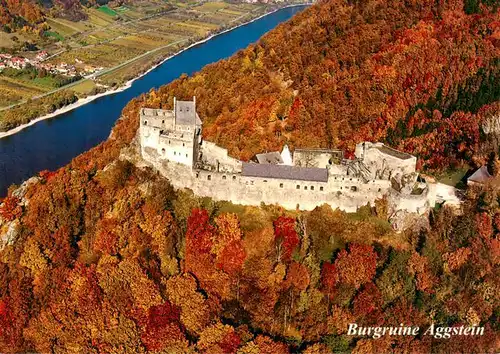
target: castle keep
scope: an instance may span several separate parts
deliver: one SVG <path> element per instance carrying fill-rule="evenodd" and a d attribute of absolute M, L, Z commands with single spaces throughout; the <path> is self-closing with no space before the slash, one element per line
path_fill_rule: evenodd
<path fill-rule="evenodd" d="M 393 211 L 402 210 L 422 214 L 435 204 L 435 193 L 433 186 L 419 180 L 416 170 L 416 157 L 390 148 L 381 143 L 362 142 L 356 146 L 354 159 L 345 159 L 342 150 L 318 149 L 296 149 L 292 154 L 286 145 L 281 152 L 268 152 L 256 155 L 250 162 L 244 162 L 229 156 L 227 150 L 202 139 L 202 123 L 196 111 L 196 101 L 194 97 L 192 102 L 175 100 L 173 111 L 141 108 L 139 138 L 142 158 L 170 180 L 175 188 L 190 188 L 196 195 L 210 197 L 216 200 L 226 200 L 245 205 L 278 204 L 291 209 L 311 210 L 325 203 L 346 211 L 353 212 L 363 205 L 373 204 L 375 200 L 386 196 Z"/>

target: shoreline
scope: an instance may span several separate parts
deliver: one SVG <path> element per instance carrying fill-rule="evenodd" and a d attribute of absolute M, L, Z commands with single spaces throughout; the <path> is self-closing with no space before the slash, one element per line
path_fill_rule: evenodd
<path fill-rule="evenodd" d="M 0 132 L 0 139 L 13 135 L 25 129 L 42 121 L 53 118 L 73 110 L 89 103 L 101 97 L 111 95 L 122 92 L 130 88 L 134 82 L 140 79 L 162 65 L 169 60 L 189 49 L 204 43 L 218 36 L 254 22 L 264 17 L 272 14 L 283 9 L 301 6 L 310 6 L 314 3 L 304 3 L 302 4 L 293 4 L 277 8 L 269 12 L 267 12 L 255 18 L 224 30 L 220 32 L 212 34 L 209 36 L 189 45 L 189 46 L 182 48 L 178 51 L 164 59 L 136 77 L 126 82 L 121 86 L 115 89 L 107 91 L 94 95 L 79 99 L 74 103 L 63 107 L 53 112 L 34 119 L 27 123 L 23 124 L 4 132 Z"/>

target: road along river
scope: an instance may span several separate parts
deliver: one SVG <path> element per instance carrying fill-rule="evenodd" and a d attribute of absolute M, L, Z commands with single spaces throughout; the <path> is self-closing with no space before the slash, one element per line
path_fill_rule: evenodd
<path fill-rule="evenodd" d="M 128 89 L 111 95 L 103 96 L 91 102 L 51 119 L 43 120 L 12 135 L 0 139 L 0 197 L 5 196 L 8 186 L 19 183 L 43 170 L 54 170 L 67 164 L 71 159 L 95 146 L 106 139 L 124 107 L 130 100 L 151 89 L 167 84 L 177 78 L 183 73 L 192 74 L 208 64 L 230 56 L 239 50 L 258 40 L 262 35 L 290 18 L 296 13 L 304 9 L 304 5 L 282 9 L 212 38 L 178 54 L 134 82 Z"/>

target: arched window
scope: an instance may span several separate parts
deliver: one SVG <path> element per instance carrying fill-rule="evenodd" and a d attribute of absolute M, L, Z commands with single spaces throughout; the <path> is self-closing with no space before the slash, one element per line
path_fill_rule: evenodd
<path fill-rule="evenodd" d="M 144 120 L 143 125 L 147 125 L 148 123 L 149 122 L 145 121 Z"/>
<path fill-rule="evenodd" d="M 164 148 L 161 149 L 162 154 L 166 154 L 164 153 L 166 152 Z"/>

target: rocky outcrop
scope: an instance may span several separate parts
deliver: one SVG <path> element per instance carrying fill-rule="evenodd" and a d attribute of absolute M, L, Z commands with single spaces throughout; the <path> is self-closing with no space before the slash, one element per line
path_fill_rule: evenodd
<path fill-rule="evenodd" d="M 398 210 L 392 214 L 389 218 L 389 222 L 395 231 L 400 232 L 407 230 L 411 230 L 417 232 L 423 229 L 429 228 L 429 221 L 427 213 L 423 215 L 417 214 L 419 213 L 409 212 L 405 210 Z"/>
<path fill-rule="evenodd" d="M 2 250 L 8 245 L 12 245 L 16 240 L 19 233 L 20 225 L 19 220 L 14 220 L 10 222 L 6 222 L 2 223 L 2 219 L 0 219 L 0 250 Z"/>
<path fill-rule="evenodd" d="M 16 240 L 18 236 L 21 225 L 18 219 L 11 220 L 7 220 L 0 216 L 0 250 L 2 250 L 8 245 L 12 245 Z M 26 181 L 18 188 L 13 191 L 11 195 L 19 200 L 18 205 L 24 208 L 28 205 L 29 201 L 26 197 L 26 193 L 29 187 L 38 183 L 39 183 L 40 179 L 39 177 L 32 177 Z"/>

